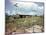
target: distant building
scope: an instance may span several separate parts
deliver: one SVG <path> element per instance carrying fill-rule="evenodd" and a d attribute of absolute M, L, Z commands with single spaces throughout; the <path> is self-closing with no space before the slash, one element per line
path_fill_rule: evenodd
<path fill-rule="evenodd" d="M 33 15 L 28 15 L 16 14 L 16 17 L 25 18 L 27 18 L 28 16 L 28 18 L 32 16 Z"/>

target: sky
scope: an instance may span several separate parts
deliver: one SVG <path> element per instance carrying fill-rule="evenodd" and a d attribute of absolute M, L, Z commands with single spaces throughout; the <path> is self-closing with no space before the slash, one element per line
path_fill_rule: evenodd
<path fill-rule="evenodd" d="M 21 2 L 24 1 L 31 1 L 29 0 L 5 0 L 5 12 L 9 14 L 10 15 L 22 14 L 23 15 L 43 15 L 44 9 L 44 3 L 42 2 Z"/>

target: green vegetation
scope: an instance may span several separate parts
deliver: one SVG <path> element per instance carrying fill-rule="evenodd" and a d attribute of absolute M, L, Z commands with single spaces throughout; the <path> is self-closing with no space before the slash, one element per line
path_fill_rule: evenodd
<path fill-rule="evenodd" d="M 7 16 L 6 19 L 6 28 L 8 29 L 12 29 L 16 28 L 16 30 L 21 28 L 25 30 L 25 28 L 28 28 L 33 26 L 34 25 L 38 25 L 43 26 L 44 24 L 43 23 L 44 19 L 43 21 L 43 16 L 34 16 L 27 18 L 18 18 L 14 19 L 14 17 L 11 17 Z"/>

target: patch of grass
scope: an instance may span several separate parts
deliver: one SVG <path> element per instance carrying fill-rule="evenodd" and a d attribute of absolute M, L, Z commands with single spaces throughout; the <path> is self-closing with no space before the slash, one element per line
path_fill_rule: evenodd
<path fill-rule="evenodd" d="M 38 17 L 34 16 L 33 17 L 25 18 L 21 18 L 17 19 L 17 18 L 13 20 L 12 19 L 11 23 L 10 21 L 6 21 L 10 23 L 7 23 L 6 22 L 6 27 L 10 29 L 14 29 L 15 27 L 18 28 L 26 28 L 24 27 L 28 28 L 33 26 L 34 25 L 40 25 L 40 26 L 44 24 L 43 22 L 43 20 L 44 22 L 43 17 L 37 16 Z M 13 22 L 14 21 L 13 23 L 12 20 Z"/>

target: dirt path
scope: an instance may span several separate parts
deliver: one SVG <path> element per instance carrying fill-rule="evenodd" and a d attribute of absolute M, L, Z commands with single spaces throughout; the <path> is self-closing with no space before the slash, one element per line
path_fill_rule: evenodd
<path fill-rule="evenodd" d="M 35 32 L 38 33 L 42 32 L 41 28 L 42 30 L 42 26 L 36 25 L 35 25 L 30 28 L 25 29 L 26 34 L 27 33 L 31 33 Z M 21 33 L 25 32 L 19 29 L 16 31 L 20 31 L 20 33 L 23 32 Z M 17 32 L 12 32 L 12 35 L 16 35 Z M 34 30 L 33 31 L 33 29 L 34 29 Z M 10 33 L 10 35 L 11 35 L 11 34 Z"/>
<path fill-rule="evenodd" d="M 33 27 L 26 29 L 25 28 L 26 32 L 30 32 L 30 33 L 34 32 L 38 33 L 36 32 L 42 32 L 41 28 L 42 30 L 42 26 L 36 25 L 33 26 Z"/>

